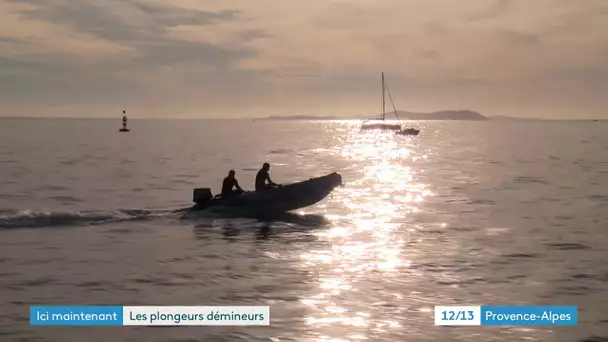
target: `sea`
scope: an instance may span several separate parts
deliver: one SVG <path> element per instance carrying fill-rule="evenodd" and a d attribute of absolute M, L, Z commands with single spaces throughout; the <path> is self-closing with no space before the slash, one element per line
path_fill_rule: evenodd
<path fill-rule="evenodd" d="M 389 132 L 361 132 L 357 121 L 189 120 L 130 120 L 130 133 L 119 133 L 120 121 L 105 119 L 0 119 L 0 341 L 134 341 L 157 342 L 232 341 L 608 341 L 608 122 L 584 121 L 421 121 L 408 123 L 421 130 L 420 136 L 397 136 Z M 30 327 L 29 305 L 257 305 L 270 307 L 270 326 L 122 327 Z M 179 210 L 191 206 L 193 188 L 208 187 L 216 194 L 231 168 L 243 188 L 252 190 L 255 174 L 265 161 L 271 164 L 270 174 L 274 182 L 285 184 L 339 171 L 345 183 L 320 203 L 274 220 L 211 216 L 181 221 Z M 432 308 L 437 305 L 577 305 L 578 325 L 562 327 L 435 327 Z"/>

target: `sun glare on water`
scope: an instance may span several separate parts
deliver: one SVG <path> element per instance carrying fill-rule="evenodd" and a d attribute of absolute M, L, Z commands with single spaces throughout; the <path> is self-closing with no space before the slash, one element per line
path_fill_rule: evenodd
<path fill-rule="evenodd" d="M 326 216 L 334 223 L 332 227 L 315 233 L 322 240 L 328 242 L 327 248 L 311 250 L 301 255 L 301 267 L 318 272 L 318 292 L 300 301 L 311 310 L 306 322 L 318 335 L 320 341 L 355 341 L 368 339 L 369 331 L 378 334 L 403 328 L 399 322 L 371 313 L 370 304 L 375 302 L 375 298 L 361 298 L 359 290 L 365 289 L 366 293 L 377 291 L 382 297 L 403 298 L 396 288 L 378 288 L 370 291 L 371 287 L 377 286 L 374 280 L 381 278 L 386 280 L 408 271 L 411 261 L 405 248 L 407 242 L 404 234 L 407 230 L 407 219 L 431 193 L 427 186 L 416 181 L 416 171 L 421 169 L 416 163 L 425 160 L 416 156 L 408 141 L 397 141 L 392 133 L 360 133 L 354 130 L 342 144 L 335 147 L 335 153 L 353 164 L 360 165 L 359 178 L 349 180 L 349 186 L 339 191 L 338 201 L 349 213 L 347 221 L 344 217 Z"/>

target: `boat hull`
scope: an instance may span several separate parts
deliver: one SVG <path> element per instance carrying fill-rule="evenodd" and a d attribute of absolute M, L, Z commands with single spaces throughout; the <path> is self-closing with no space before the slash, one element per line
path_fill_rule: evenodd
<path fill-rule="evenodd" d="M 397 131 L 401 130 L 401 125 L 397 124 L 387 124 L 378 123 L 374 124 L 364 124 L 361 126 L 361 130 L 365 131 L 370 130 L 392 130 Z"/>
<path fill-rule="evenodd" d="M 281 187 L 269 189 L 260 192 L 256 191 L 233 196 L 228 198 L 215 198 L 203 203 L 194 204 L 184 215 L 187 219 L 191 214 L 200 212 L 223 213 L 239 216 L 256 216 L 275 215 L 299 209 L 310 206 L 319 202 L 328 196 L 334 189 L 342 184 L 342 177 L 337 173 L 332 173 L 327 175 L 292 184 L 285 185 Z"/>
<path fill-rule="evenodd" d="M 395 133 L 395 134 L 402 135 L 417 136 L 420 132 L 421 131 L 416 129 L 410 128 L 408 129 L 402 130 Z"/>

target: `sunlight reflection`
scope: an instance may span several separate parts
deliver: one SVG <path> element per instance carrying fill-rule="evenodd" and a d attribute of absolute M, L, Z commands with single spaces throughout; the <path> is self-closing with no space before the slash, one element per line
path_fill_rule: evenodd
<path fill-rule="evenodd" d="M 346 290 L 350 290 L 352 287 L 346 280 L 338 278 L 331 278 L 327 279 L 321 279 L 321 289 L 325 289 L 330 291 L 331 294 L 337 295 L 341 293 L 341 291 Z"/>
<path fill-rule="evenodd" d="M 339 155 L 357 165 L 356 177 L 348 182 L 348 186 L 340 190 L 334 199 L 338 200 L 348 214 L 326 216 L 334 226 L 314 233 L 317 237 L 328 243 L 328 248 L 309 251 L 301 255 L 302 265 L 318 272 L 318 292 L 301 301 L 312 309 L 306 321 L 308 325 L 341 333 L 336 336 L 353 340 L 366 340 L 370 330 L 380 333 L 403 328 L 399 323 L 391 319 L 395 315 L 369 314 L 369 306 L 376 302 L 401 301 L 403 297 L 398 288 L 391 289 L 384 286 L 411 267 L 411 258 L 406 255 L 407 235 L 420 228 L 416 225 L 405 225 L 410 214 L 419 210 L 426 197 L 433 195 L 428 186 L 417 181 L 417 172 L 423 172 L 420 163 L 426 159 L 426 155 L 415 155 L 417 140 L 395 140 L 393 133 L 352 133 L 339 145 L 334 148 L 335 155 Z M 382 300 L 361 298 L 357 291 L 370 294 L 370 285 Z M 352 327 L 345 330 L 338 327 Z"/>
<path fill-rule="evenodd" d="M 346 227 L 336 227 L 329 230 L 326 235 L 331 238 L 340 237 L 345 237 L 349 235 L 349 229 Z"/>
<path fill-rule="evenodd" d="M 325 342 L 351 342 L 348 340 L 341 339 L 326 337 L 328 336 L 321 336 L 318 341 Z"/>
<path fill-rule="evenodd" d="M 309 318 L 306 322 L 310 325 L 328 325 L 339 324 L 360 327 L 365 327 L 369 324 L 361 317 L 356 316 L 354 317 L 336 317 L 314 318 Z"/>
<path fill-rule="evenodd" d="M 326 311 L 330 313 L 343 313 L 347 311 L 347 310 L 341 307 L 333 306 L 329 306 L 331 307 L 326 307 Z"/>

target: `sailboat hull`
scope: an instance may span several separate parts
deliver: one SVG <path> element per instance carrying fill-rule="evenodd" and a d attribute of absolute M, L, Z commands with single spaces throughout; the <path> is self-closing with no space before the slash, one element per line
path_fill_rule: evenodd
<path fill-rule="evenodd" d="M 361 130 L 365 131 L 368 130 L 392 130 L 397 131 L 401 130 L 401 125 L 397 124 L 393 124 L 375 123 L 371 123 L 369 124 L 363 124 L 361 128 Z"/>

